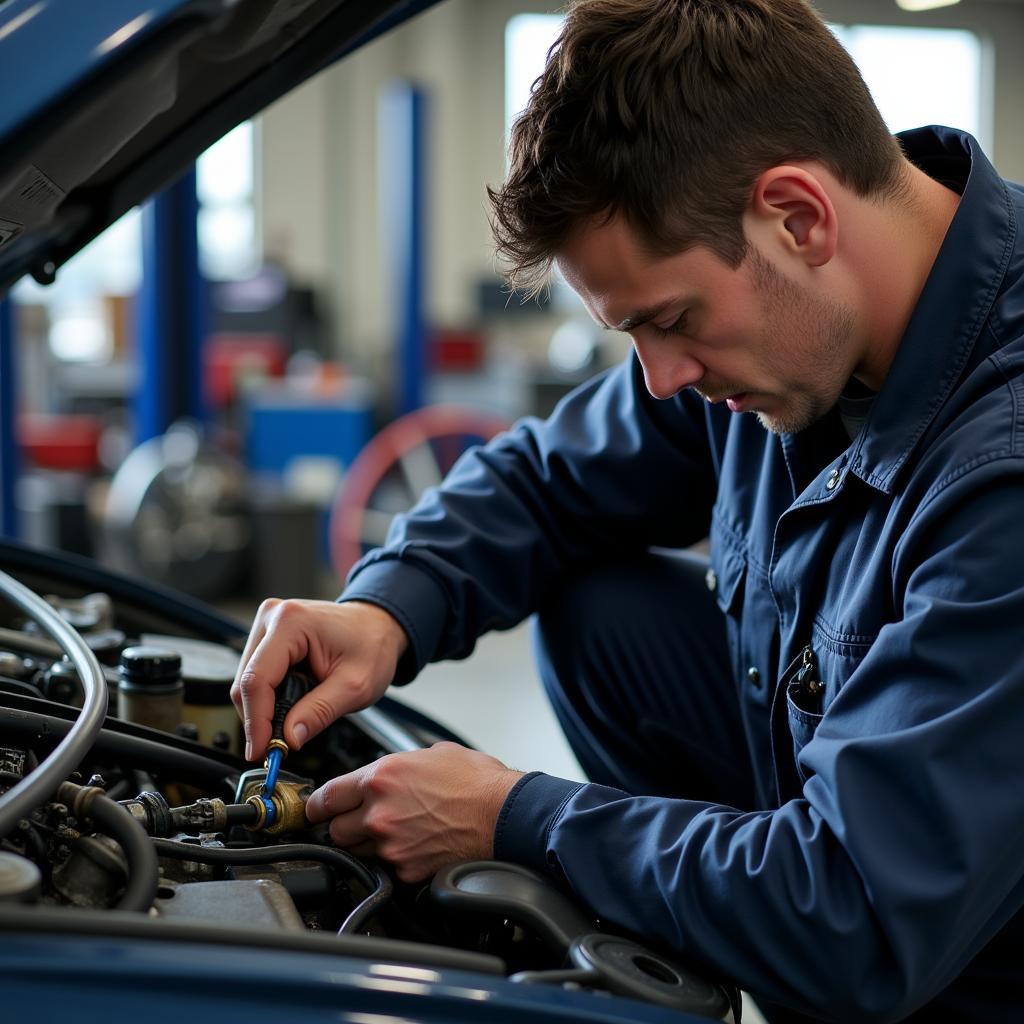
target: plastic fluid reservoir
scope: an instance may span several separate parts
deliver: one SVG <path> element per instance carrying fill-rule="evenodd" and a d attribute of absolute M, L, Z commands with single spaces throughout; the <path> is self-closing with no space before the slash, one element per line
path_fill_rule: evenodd
<path fill-rule="evenodd" d="M 166 648 L 147 645 L 126 648 L 121 654 L 118 687 L 118 717 L 137 724 L 173 733 L 182 720 L 184 700 L 184 684 L 181 672 L 181 658 L 179 654 Z"/>

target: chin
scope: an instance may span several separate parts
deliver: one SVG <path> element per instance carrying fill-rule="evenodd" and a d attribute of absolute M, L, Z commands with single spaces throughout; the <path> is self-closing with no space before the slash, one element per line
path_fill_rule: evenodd
<path fill-rule="evenodd" d="M 774 434 L 796 434 L 805 429 L 822 417 L 824 411 L 799 409 L 786 409 L 778 413 L 772 414 L 761 411 L 755 411 L 756 417 L 763 428 Z"/>

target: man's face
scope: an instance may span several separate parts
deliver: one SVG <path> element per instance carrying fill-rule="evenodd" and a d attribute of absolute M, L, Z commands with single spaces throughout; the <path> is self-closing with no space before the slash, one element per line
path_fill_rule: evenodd
<path fill-rule="evenodd" d="M 726 401 L 733 412 L 755 412 L 763 426 L 776 433 L 794 433 L 813 423 L 833 406 L 857 362 L 854 350 L 854 318 L 851 311 L 827 297 L 815 295 L 788 278 L 752 245 L 743 263 L 735 270 L 706 248 L 698 247 L 670 257 L 651 257 L 641 250 L 631 229 L 619 217 L 577 231 L 555 263 L 600 325 L 629 332 L 644 370 L 646 385 L 653 397 L 664 399 L 689 386 L 709 402 Z"/>

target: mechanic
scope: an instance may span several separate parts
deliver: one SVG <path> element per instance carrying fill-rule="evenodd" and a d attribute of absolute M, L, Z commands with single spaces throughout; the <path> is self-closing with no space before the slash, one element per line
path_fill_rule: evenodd
<path fill-rule="evenodd" d="M 1024 255 L 1022 190 L 1003 181 L 968 134 L 936 126 L 891 137 L 851 59 L 803 0 L 585 0 L 575 5 L 512 135 L 509 177 L 491 196 L 497 246 L 519 288 L 538 289 L 554 264 L 600 325 L 632 335 L 632 358 L 569 395 L 546 422 L 528 420 L 465 458 L 352 572 L 340 603 L 268 600 L 259 610 L 233 691 L 253 758 L 266 747 L 274 686 L 291 664 L 307 657 L 320 683 L 288 716 L 286 738 L 295 747 L 435 659 L 465 656 L 483 631 L 510 626 L 535 611 L 540 672 L 589 784 L 511 770 L 488 755 L 449 744 L 387 758 L 319 788 L 307 808 L 340 845 L 390 860 L 403 880 L 421 880 L 449 860 L 492 856 L 528 865 L 566 885 L 608 923 L 664 942 L 757 995 L 770 1019 L 1008 1021 L 1024 1015 L 1020 951 L 1024 930 L 1024 665 L 1018 631 L 1024 619 Z M 711 533 L 710 568 L 676 552 Z"/>

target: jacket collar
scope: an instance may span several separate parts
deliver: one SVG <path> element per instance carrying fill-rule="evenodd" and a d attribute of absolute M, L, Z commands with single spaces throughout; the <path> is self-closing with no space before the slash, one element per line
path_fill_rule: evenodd
<path fill-rule="evenodd" d="M 1016 237 L 1015 216 L 1007 188 L 972 136 L 949 128 L 929 127 L 899 134 L 908 158 L 933 178 L 963 185 L 962 198 L 869 418 L 850 453 L 850 471 L 879 490 L 890 492 L 897 474 L 957 384 L 988 316 L 1008 265 Z"/>

